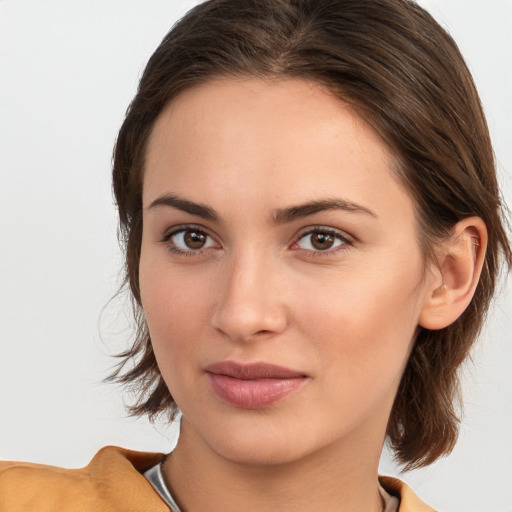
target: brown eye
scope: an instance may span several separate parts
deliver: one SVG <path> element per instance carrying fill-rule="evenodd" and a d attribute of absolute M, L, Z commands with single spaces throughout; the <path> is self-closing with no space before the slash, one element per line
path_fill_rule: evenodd
<path fill-rule="evenodd" d="M 199 253 L 204 249 L 215 247 L 217 245 L 214 239 L 210 235 L 199 229 L 191 227 L 187 228 L 182 228 L 167 235 L 166 235 L 162 241 L 166 244 L 171 252 L 179 254 L 190 254 Z"/>
<path fill-rule="evenodd" d="M 315 253 L 326 252 L 333 250 L 342 249 L 351 244 L 343 234 L 329 229 L 323 229 L 319 228 L 310 231 L 302 235 L 296 245 L 301 249 L 307 250 Z"/>
<path fill-rule="evenodd" d="M 199 249 L 203 248 L 207 239 L 207 237 L 203 232 L 193 231 L 190 230 L 185 232 L 184 237 L 184 242 L 187 247 L 191 249 Z"/>
<path fill-rule="evenodd" d="M 335 238 L 331 234 L 325 233 L 313 233 L 311 236 L 311 245 L 315 248 L 319 250 L 326 250 L 331 248 L 335 242 Z"/>

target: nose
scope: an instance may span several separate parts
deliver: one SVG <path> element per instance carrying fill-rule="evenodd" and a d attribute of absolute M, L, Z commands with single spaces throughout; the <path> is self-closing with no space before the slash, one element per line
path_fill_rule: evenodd
<path fill-rule="evenodd" d="M 282 272 L 277 268 L 279 265 L 262 256 L 245 252 L 226 263 L 224 271 L 217 276 L 220 282 L 220 294 L 212 318 L 213 327 L 224 335 L 235 341 L 242 342 L 250 342 L 257 339 L 268 338 L 281 333 L 286 329 L 288 322 L 287 309 L 285 303 L 286 290 L 284 285 Z"/>

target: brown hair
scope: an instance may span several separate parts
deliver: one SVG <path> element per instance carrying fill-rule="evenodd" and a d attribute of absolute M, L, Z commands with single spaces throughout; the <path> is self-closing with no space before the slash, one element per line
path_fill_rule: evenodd
<path fill-rule="evenodd" d="M 457 370 L 476 338 L 494 292 L 501 254 L 510 266 L 512 255 L 503 223 L 492 148 L 480 101 L 470 74 L 454 41 L 423 8 L 408 0 L 212 0 L 196 6 L 175 25 L 150 58 L 118 136 L 114 154 L 113 185 L 119 211 L 121 239 L 126 251 L 126 280 L 132 292 L 138 329 L 134 345 L 121 355 L 123 359 L 113 377 L 139 391 L 137 402 L 131 409 L 134 414 L 176 413 L 176 405 L 159 372 L 141 306 L 138 274 L 142 229 L 142 184 L 145 150 L 154 122 L 165 106 L 184 90 L 220 76 L 247 76 L 308 79 L 323 85 L 354 108 L 397 153 L 396 175 L 414 198 L 421 245 L 428 262 L 435 243 L 448 235 L 455 224 L 465 217 L 478 216 L 486 223 L 489 239 L 483 272 L 471 304 L 458 320 L 445 329 L 434 331 L 420 329 L 390 416 L 387 435 L 398 461 L 410 468 L 427 465 L 452 449 L 457 438 L 458 420 L 454 407 L 458 393 Z"/>

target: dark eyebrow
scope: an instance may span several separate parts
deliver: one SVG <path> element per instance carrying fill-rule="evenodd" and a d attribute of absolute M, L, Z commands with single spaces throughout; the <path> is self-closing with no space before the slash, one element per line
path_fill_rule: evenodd
<path fill-rule="evenodd" d="M 323 211 L 332 210 L 341 210 L 349 212 L 364 213 L 376 217 L 378 216 L 369 209 L 357 204 L 341 199 L 335 198 L 312 201 L 304 204 L 276 210 L 272 217 L 272 221 L 277 224 L 282 224 L 294 221 Z M 148 207 L 149 209 L 161 206 L 165 206 L 175 208 L 190 214 L 212 221 L 219 221 L 219 216 L 215 210 L 211 207 L 175 196 L 171 194 L 166 194 L 154 200 Z"/>
<path fill-rule="evenodd" d="M 178 209 L 190 214 L 212 221 L 217 221 L 219 218 L 214 209 L 205 205 L 186 200 L 170 194 L 166 194 L 155 199 L 148 207 L 149 209 L 161 206 L 166 206 Z"/>
<path fill-rule="evenodd" d="M 362 213 L 368 214 L 374 217 L 378 217 L 375 213 L 369 209 L 355 203 L 349 202 L 342 199 L 334 198 L 314 201 L 300 205 L 299 205 L 277 210 L 272 217 L 273 222 L 279 224 L 290 222 L 327 210 L 341 210 L 349 212 Z"/>

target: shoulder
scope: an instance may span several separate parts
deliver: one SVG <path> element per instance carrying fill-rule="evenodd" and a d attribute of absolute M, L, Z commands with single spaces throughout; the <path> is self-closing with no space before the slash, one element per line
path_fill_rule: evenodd
<path fill-rule="evenodd" d="M 145 509 L 167 512 L 168 509 L 141 473 L 162 459 L 163 454 L 139 452 L 113 447 L 106 447 L 99 451 L 86 467 L 78 469 L 67 469 L 51 466 L 19 462 L 0 462 L 0 511 L 5 512 L 43 512 L 59 510 L 78 510 L 82 512 L 108 512 L 116 510 L 131 511 Z"/>
<path fill-rule="evenodd" d="M 379 480 L 382 486 L 391 494 L 400 497 L 400 503 L 398 512 L 436 512 L 435 510 L 426 504 L 403 482 L 396 478 L 385 476 L 380 476 Z"/>

